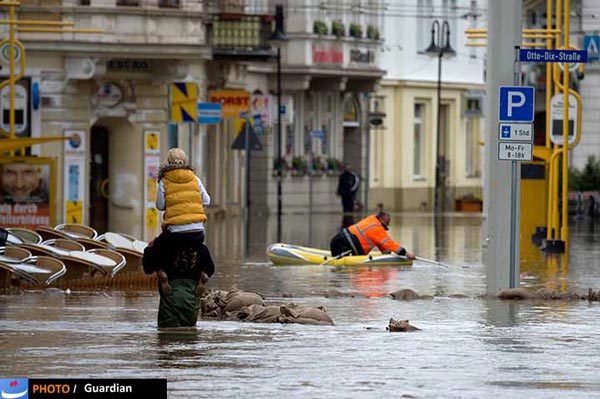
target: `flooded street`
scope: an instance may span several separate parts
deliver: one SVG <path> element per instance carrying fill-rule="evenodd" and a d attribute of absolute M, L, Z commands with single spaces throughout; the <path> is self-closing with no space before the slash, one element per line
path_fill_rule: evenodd
<path fill-rule="evenodd" d="M 264 250 L 276 238 L 275 218 L 253 220 L 246 239 L 241 219 L 211 221 L 206 238 L 217 262 L 217 271 L 209 286 L 228 289 L 235 285 L 241 289 L 262 293 L 268 303 L 295 303 L 325 306 L 336 326 L 321 326 L 266 324 L 199 320 L 197 332 L 159 333 L 156 329 L 158 297 L 155 292 L 128 293 L 111 291 L 96 293 L 74 292 L 69 295 L 53 292 L 0 296 L 0 350 L 3 355 L 0 374 L 7 377 L 128 378 L 168 378 L 169 398 L 297 397 L 342 398 L 384 397 L 447 398 L 519 397 L 534 398 L 600 397 L 596 353 L 600 353 L 599 302 L 510 302 L 475 298 L 485 292 L 485 271 L 481 259 L 481 216 L 450 215 L 436 223 L 431 215 L 395 215 L 389 234 L 419 256 L 448 263 L 450 268 L 418 262 L 413 267 L 369 267 L 343 268 L 311 266 L 272 266 Z M 600 226 L 580 221 L 571 226 L 571 253 L 568 267 L 536 255 L 521 264 L 521 284 L 537 288 L 596 290 L 600 288 Z M 284 217 L 283 242 L 327 248 L 329 239 L 342 225 L 341 215 L 292 215 Z M 406 319 L 424 331 L 407 334 L 386 332 L 389 318 Z M 393 301 L 388 293 L 408 287 L 423 295 L 435 295 L 434 300 Z M 452 298 L 457 293 L 468 298 Z"/>

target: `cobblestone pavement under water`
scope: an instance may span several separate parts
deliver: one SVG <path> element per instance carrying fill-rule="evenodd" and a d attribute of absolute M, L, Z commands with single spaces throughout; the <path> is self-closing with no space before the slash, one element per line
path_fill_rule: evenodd
<path fill-rule="evenodd" d="M 390 233 L 418 255 L 450 264 L 450 269 L 418 262 L 411 268 L 345 268 L 309 266 L 272 266 L 265 255 L 266 246 L 275 240 L 274 218 L 251 222 L 247 241 L 241 219 L 212 220 L 206 236 L 217 261 L 217 272 L 209 286 L 228 290 L 233 284 L 244 290 L 259 292 L 271 303 L 292 302 L 324 306 L 337 325 L 331 327 L 212 321 L 199 321 L 195 333 L 159 333 L 156 329 L 157 295 L 153 292 L 73 292 L 69 295 L 53 290 L 0 296 L 0 376 L 5 377 L 136 378 L 167 377 L 170 398 L 261 398 L 270 397 L 327 398 L 403 397 L 426 398 L 463 398 L 504 397 L 553 398 L 600 397 L 600 380 L 597 376 L 597 355 L 600 351 L 599 302 L 513 302 L 475 298 L 485 292 L 485 269 L 481 263 L 481 217 L 449 214 L 436 227 L 431 215 L 393 216 Z M 571 226 L 571 253 L 568 267 L 533 252 L 521 264 L 522 286 L 585 290 L 589 287 L 600 290 L 600 225 L 579 221 Z M 324 247 L 341 223 L 341 215 L 285 215 L 282 241 Z M 435 295 L 434 300 L 393 301 L 388 292 L 408 287 L 422 294 Z M 390 318 L 406 319 L 423 330 L 412 333 L 388 333 L 385 328 Z M 463 294 L 469 298 L 451 298 L 452 294 Z"/>

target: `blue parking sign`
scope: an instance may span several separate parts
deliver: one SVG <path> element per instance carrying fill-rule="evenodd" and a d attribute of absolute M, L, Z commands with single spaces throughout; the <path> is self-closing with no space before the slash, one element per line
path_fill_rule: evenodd
<path fill-rule="evenodd" d="M 535 100 L 535 91 L 534 87 L 528 86 L 500 86 L 499 95 L 499 121 L 510 122 L 533 122 L 534 118 Z"/>

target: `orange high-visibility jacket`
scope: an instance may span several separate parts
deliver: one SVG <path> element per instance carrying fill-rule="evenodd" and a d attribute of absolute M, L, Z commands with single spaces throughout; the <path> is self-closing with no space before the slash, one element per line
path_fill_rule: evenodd
<path fill-rule="evenodd" d="M 375 215 L 371 215 L 348 228 L 349 232 L 358 238 L 365 254 L 368 254 L 373 247 L 377 246 L 380 251 L 388 250 L 392 252 L 398 251 L 402 246 L 389 237 L 381 222 Z"/>

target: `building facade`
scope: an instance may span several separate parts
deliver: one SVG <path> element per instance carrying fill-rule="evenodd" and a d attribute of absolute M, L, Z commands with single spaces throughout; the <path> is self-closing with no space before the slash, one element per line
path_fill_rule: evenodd
<path fill-rule="evenodd" d="M 370 188 L 370 208 L 382 202 L 386 209 L 401 211 L 428 211 L 434 208 L 436 181 L 436 165 L 439 165 L 440 202 L 444 211 L 460 210 L 457 200 L 466 199 L 480 200 L 482 183 L 483 121 L 481 113 L 484 84 L 484 49 L 465 47 L 467 28 L 482 28 L 481 18 L 485 13 L 482 2 L 462 0 L 417 0 L 401 4 L 390 4 L 383 17 L 385 42 L 381 57 L 381 68 L 387 71 L 379 91 L 372 97 L 372 113 L 385 115 L 382 124 L 372 129 Z M 440 47 L 450 45 L 454 52 L 445 52 L 439 63 L 438 53 L 430 54 L 426 51 L 432 42 Z M 441 88 L 439 109 L 437 90 L 439 66 L 441 66 L 440 84 Z"/>
<path fill-rule="evenodd" d="M 52 187 L 52 224 L 68 222 L 89 224 L 100 232 L 114 231 L 149 240 L 160 230 L 160 215 L 153 206 L 158 168 L 170 147 L 182 147 L 189 155 L 193 166 L 212 196 L 211 213 L 240 214 L 248 204 L 256 211 L 272 212 L 276 211 L 276 164 L 284 161 L 283 212 L 318 212 L 341 211 L 341 201 L 335 196 L 340 163 L 346 162 L 363 176 L 368 175 L 368 100 L 383 72 L 379 67 L 379 51 L 382 44 L 381 1 L 289 1 L 115 0 L 24 0 L 17 9 L 18 20 L 43 20 L 52 23 L 73 23 L 62 32 L 53 31 L 33 32 L 20 28 L 16 35 L 26 52 L 26 69 L 18 93 L 24 92 L 25 122 L 17 120 L 20 137 L 72 137 L 68 140 L 32 146 L 33 156 L 51 159 L 55 166 L 49 180 Z M 179 97 L 193 96 L 197 102 L 221 102 L 223 111 L 221 122 L 214 124 L 182 123 L 173 119 Z M 281 141 L 277 124 L 277 64 L 268 40 L 272 32 L 276 3 L 284 6 L 287 41 L 281 48 L 282 104 Z M 247 163 L 244 148 L 237 145 L 247 120 L 259 144 Z M 68 28 L 100 30 L 91 32 L 70 32 Z M 6 65 L 0 72 L 2 80 L 8 76 Z M 361 196 L 365 196 L 366 184 L 361 184 Z M 3 19 L 9 18 L 6 9 L 1 10 Z M 3 91 L 3 108 L 9 103 Z M 275 160 L 279 145 L 282 157 Z M 7 24 L 0 28 L 7 35 Z"/>
<path fill-rule="evenodd" d="M 284 115 L 280 142 L 277 127 L 273 124 L 272 137 L 268 145 L 268 173 L 262 202 L 271 210 L 276 209 L 276 189 L 275 168 L 280 161 L 285 170 L 283 183 L 283 212 L 324 212 L 341 211 L 342 207 L 336 193 L 340 164 L 347 164 L 364 178 L 368 173 L 368 98 L 383 75 L 379 62 L 380 50 L 383 40 L 381 28 L 382 2 L 378 0 L 363 1 L 347 0 L 323 1 L 283 1 L 287 42 L 282 48 L 282 89 L 285 108 L 293 110 Z M 275 95 L 277 88 L 275 64 L 261 65 L 253 64 L 248 71 L 268 74 L 270 92 Z M 367 186 L 364 181 L 360 188 L 359 201 L 364 197 Z M 279 144 L 282 159 L 277 160 Z"/>
<path fill-rule="evenodd" d="M 25 49 L 26 65 L 23 82 L 28 82 L 30 98 L 25 102 L 31 110 L 25 124 L 29 125 L 27 134 L 33 137 L 72 136 L 77 139 L 34 146 L 31 154 L 54 159 L 55 167 L 52 179 L 54 197 L 51 202 L 55 217 L 53 223 L 74 222 L 89 224 L 101 232 L 112 231 L 127 233 L 139 238 L 150 239 L 159 231 L 158 214 L 152 205 L 156 189 L 155 182 L 158 165 L 171 144 L 179 138 L 196 163 L 199 136 L 194 132 L 190 135 L 183 129 L 169 131 L 169 83 L 175 81 L 195 82 L 200 89 L 206 86 L 206 59 L 210 57 L 204 25 L 203 2 L 199 0 L 173 1 L 72 0 L 30 1 L 25 0 L 17 10 L 18 20 L 41 20 L 55 22 L 72 22 L 77 29 L 101 29 L 100 33 L 17 32 L 17 37 Z M 8 72 L 6 67 L 1 70 L 5 79 Z"/>

